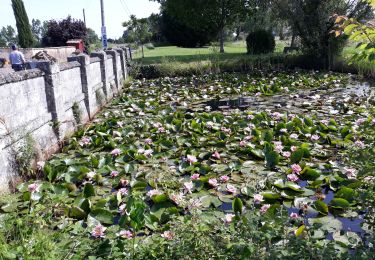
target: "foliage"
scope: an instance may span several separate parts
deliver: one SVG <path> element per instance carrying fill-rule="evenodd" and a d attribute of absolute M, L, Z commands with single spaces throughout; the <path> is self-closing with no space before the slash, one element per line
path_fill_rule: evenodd
<path fill-rule="evenodd" d="M 25 8 L 24 4 L 22 0 L 12 0 L 12 6 L 16 22 L 16 24 L 18 32 L 18 41 L 20 46 L 24 48 L 28 48 L 33 46 L 34 42 L 34 41 L 29 21 Z"/>
<path fill-rule="evenodd" d="M 239 0 L 211 0 L 205 1 L 195 0 L 187 2 L 181 0 L 173 1 L 159 1 L 162 5 L 162 10 L 164 33 L 170 43 L 178 46 L 189 47 L 203 46 L 211 41 L 218 35 L 220 35 L 219 39 L 220 43 L 220 52 L 224 52 L 224 28 L 231 25 L 238 20 L 238 17 L 244 15 L 247 1 Z"/>
<path fill-rule="evenodd" d="M 135 80 L 128 85 L 121 96 L 96 117 L 96 121 L 80 130 L 67 141 L 67 145 L 47 162 L 38 164 L 45 179 L 28 181 L 19 185 L 14 196 L 0 198 L 0 218 L 5 221 L 0 227 L 0 256 L 18 258 L 44 258 L 47 251 L 53 258 L 80 259 L 246 259 L 250 258 L 267 259 L 342 259 L 350 258 L 367 259 L 372 256 L 373 222 L 372 190 L 365 193 L 375 180 L 371 179 L 374 127 L 374 111 L 369 88 L 356 94 L 356 88 L 347 87 L 348 76 L 337 74 L 259 71 L 252 74 L 213 74 L 185 77 L 168 77 L 151 80 Z M 360 150 L 367 150 L 360 158 L 360 164 L 351 158 Z"/>
<path fill-rule="evenodd" d="M 323 0 L 316 1 L 316 0 L 301 1 L 293 0 L 276 0 L 275 3 L 281 17 L 288 19 L 289 23 L 292 28 L 300 38 L 304 54 L 308 55 L 311 60 L 316 60 L 316 64 L 320 63 L 319 67 L 326 68 L 331 68 L 332 66 L 334 57 L 341 52 L 345 42 L 346 38 L 336 38 L 331 32 L 334 27 L 334 20 L 329 17 L 336 13 L 346 14 L 350 17 L 356 17 L 361 19 L 367 15 L 370 10 L 368 5 L 362 1 L 342 0 L 331 0 L 327 1 Z"/>
<path fill-rule="evenodd" d="M 258 30 L 260 31 L 255 31 L 249 34 L 247 38 L 246 37 L 247 46 L 247 50 L 249 54 L 261 54 L 273 52 L 275 48 L 275 39 L 272 33 L 268 31 L 262 30 Z"/>
<path fill-rule="evenodd" d="M 94 45 L 100 43 L 99 37 L 98 36 L 94 30 L 90 28 L 87 28 L 87 34 L 85 38 L 85 44 L 88 46 L 93 44 Z"/>
<path fill-rule="evenodd" d="M 45 34 L 42 39 L 42 45 L 48 47 L 52 47 L 65 46 L 67 41 L 71 39 L 86 39 L 87 33 L 87 29 L 83 21 L 79 20 L 72 19 L 69 15 L 67 18 L 60 21 L 53 20 L 47 21 L 47 29 Z"/>
<path fill-rule="evenodd" d="M 45 31 L 43 27 L 44 24 L 38 19 L 32 19 L 31 28 L 31 30 L 33 34 L 34 38 L 34 41 L 38 46 L 39 44 L 40 46 L 43 35 L 43 34 Z"/>
<path fill-rule="evenodd" d="M 147 18 L 138 19 L 133 14 L 130 18 L 130 21 L 126 22 L 123 23 L 123 28 L 124 26 L 127 30 L 127 37 L 126 37 L 128 42 L 134 42 L 141 46 L 142 50 L 142 57 L 144 57 L 144 44 L 150 40 L 152 35 L 150 31 L 149 24 Z"/>
<path fill-rule="evenodd" d="M 359 22 L 353 18 L 349 18 L 346 16 L 337 16 L 336 14 L 335 19 L 336 17 L 335 23 L 338 25 L 335 29 L 335 36 L 339 36 L 344 34 L 348 36 L 350 40 L 357 43 L 356 49 L 359 50 L 351 58 L 352 61 L 365 61 L 367 60 L 371 63 L 375 64 L 375 20 L 370 20 L 366 22 Z M 373 0 L 370 4 L 375 8 L 375 3 Z M 371 10 L 374 11 L 374 8 Z"/>
<path fill-rule="evenodd" d="M 13 43 L 17 44 L 18 41 L 17 36 L 15 30 L 12 26 L 9 25 L 5 27 L 4 26 L 1 28 L 0 35 L 0 46 L 3 47 L 11 47 L 9 46 Z"/>

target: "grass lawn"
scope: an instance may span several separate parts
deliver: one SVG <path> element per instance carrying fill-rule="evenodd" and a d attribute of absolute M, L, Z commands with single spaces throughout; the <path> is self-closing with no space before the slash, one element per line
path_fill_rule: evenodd
<path fill-rule="evenodd" d="M 219 51 L 218 47 L 214 47 L 208 46 L 200 48 L 183 48 L 175 46 L 170 46 L 156 47 L 153 49 L 148 48 L 145 46 L 144 50 L 145 54 L 145 58 L 142 59 L 142 53 L 140 48 L 136 51 L 133 58 L 137 61 L 141 62 L 144 64 L 151 64 L 160 63 L 166 59 L 181 62 L 192 62 L 205 60 L 209 60 L 214 55 L 218 53 Z M 236 58 L 240 58 L 247 55 L 246 42 L 242 41 L 236 42 L 229 42 L 225 44 L 225 53 L 218 56 L 220 60 L 230 60 Z M 276 45 L 276 52 L 282 52 L 287 43 L 285 42 L 278 41 Z"/>

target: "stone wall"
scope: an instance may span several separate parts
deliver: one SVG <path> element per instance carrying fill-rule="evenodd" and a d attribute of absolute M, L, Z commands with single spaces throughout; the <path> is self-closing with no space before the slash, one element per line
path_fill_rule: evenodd
<path fill-rule="evenodd" d="M 37 155 L 34 164 L 39 160 L 44 160 L 57 151 L 61 142 L 75 132 L 78 126 L 91 120 L 101 107 L 111 100 L 115 94 L 120 92 L 127 74 L 125 53 L 121 48 L 106 52 L 92 53 L 90 57 L 83 54 L 68 57 L 68 62 L 61 64 L 55 64 L 45 61 L 36 63 L 36 69 L 11 73 L 7 75 L 0 75 L 0 193 L 9 192 L 10 188 L 17 178 L 19 173 L 17 165 L 20 161 L 16 157 L 21 154 L 24 149 L 32 149 Z"/>
<path fill-rule="evenodd" d="M 47 51 L 48 54 L 52 56 L 58 60 L 58 62 L 66 62 L 67 58 L 76 50 L 76 48 L 72 46 L 61 46 L 63 47 L 58 47 L 38 48 L 29 48 L 25 49 L 21 48 L 19 49 L 25 56 L 26 60 L 30 60 L 35 54 L 41 51 Z M 0 58 L 4 58 L 9 59 L 10 48 L 0 48 Z"/>

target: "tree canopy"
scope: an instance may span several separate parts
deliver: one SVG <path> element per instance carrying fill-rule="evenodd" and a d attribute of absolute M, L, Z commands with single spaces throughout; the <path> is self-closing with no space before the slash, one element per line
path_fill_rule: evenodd
<path fill-rule="evenodd" d="M 71 39 L 86 39 L 87 33 L 87 29 L 83 21 L 79 20 L 72 19 L 70 15 L 67 18 L 60 21 L 53 20 L 47 21 L 47 29 L 45 35 L 43 36 L 42 43 L 45 46 L 56 47 L 61 46 L 65 46 L 67 41 Z"/>
<path fill-rule="evenodd" d="M 34 43 L 34 41 L 28 17 L 25 8 L 24 4 L 22 0 L 12 0 L 12 7 L 13 9 L 16 22 L 16 26 L 18 31 L 18 41 L 20 46 L 24 48 L 32 47 Z"/>

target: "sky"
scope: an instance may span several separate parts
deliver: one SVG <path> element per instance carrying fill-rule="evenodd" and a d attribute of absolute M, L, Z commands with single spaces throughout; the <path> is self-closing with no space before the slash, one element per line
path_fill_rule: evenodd
<path fill-rule="evenodd" d="M 87 27 L 93 28 L 100 37 L 101 30 L 101 23 L 100 0 L 23 0 L 31 24 L 31 19 L 38 19 L 42 21 L 54 19 L 57 20 L 63 19 L 70 15 L 74 18 L 83 20 L 83 9 L 85 9 Z M 159 13 L 159 4 L 148 0 L 103 0 L 105 13 L 105 21 L 107 29 L 107 38 L 117 38 L 122 36 L 124 29 L 121 24 L 128 19 L 131 14 L 135 14 L 139 18 L 147 17 L 152 13 Z M 0 27 L 8 25 L 12 25 L 16 30 L 14 16 L 11 4 L 11 0 L 0 0 Z"/>

